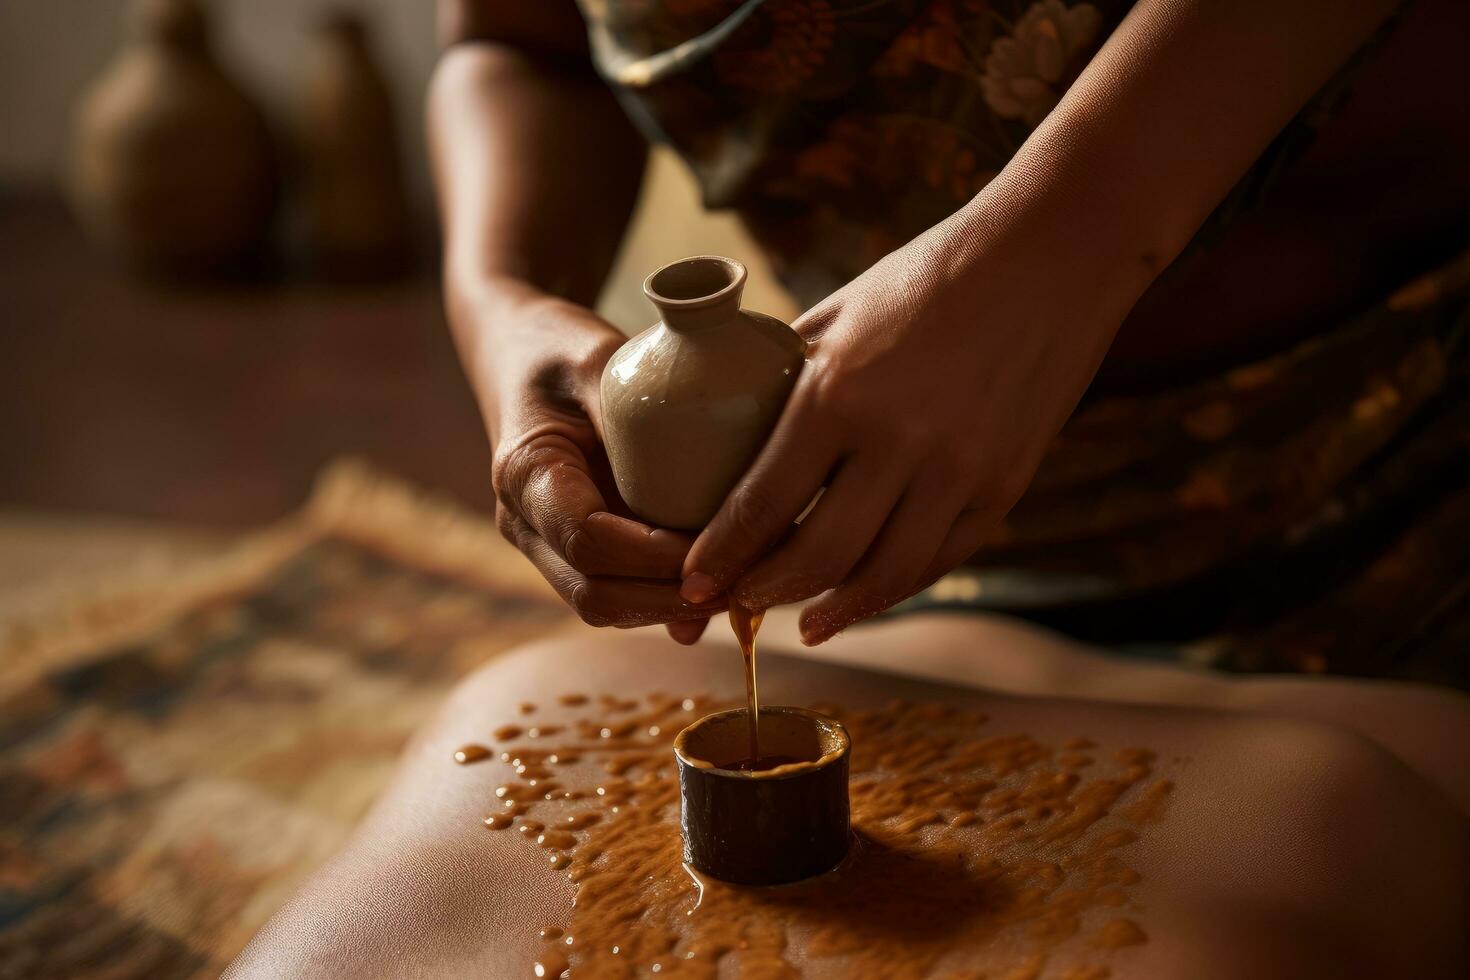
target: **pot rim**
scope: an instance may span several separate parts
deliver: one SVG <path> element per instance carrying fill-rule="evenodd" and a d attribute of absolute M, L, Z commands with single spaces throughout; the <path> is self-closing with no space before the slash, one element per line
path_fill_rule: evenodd
<path fill-rule="evenodd" d="M 744 717 L 749 713 L 746 707 L 731 708 L 706 715 L 684 728 L 675 739 L 673 745 L 674 753 L 679 764 L 717 777 L 741 780 L 777 780 L 794 778 L 829 767 L 851 753 L 851 738 L 844 726 L 834 718 L 806 708 L 776 705 L 759 709 L 762 714 L 782 714 L 803 717 L 836 736 L 839 745 L 815 760 L 806 760 L 758 771 L 744 771 L 721 768 L 709 761 L 689 754 L 685 749 L 691 732 L 734 716 Z"/>
<path fill-rule="evenodd" d="M 746 266 L 737 260 L 720 255 L 696 255 L 682 258 L 659 267 L 649 274 L 643 282 L 642 288 L 646 297 L 658 307 L 685 310 L 699 309 L 720 304 L 734 294 L 738 295 L 743 288 L 748 274 Z M 687 299 L 671 298 L 654 289 L 654 279 L 677 266 L 706 263 L 721 265 L 730 275 L 730 282 L 714 292 Z"/>

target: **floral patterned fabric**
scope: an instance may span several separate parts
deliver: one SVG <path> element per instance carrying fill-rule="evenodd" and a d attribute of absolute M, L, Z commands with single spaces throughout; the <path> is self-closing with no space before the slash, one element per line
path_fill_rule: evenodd
<path fill-rule="evenodd" d="M 1409 287 L 1393 301 L 1277 357 L 1146 397 L 1091 399 L 1066 425 L 1029 492 L 969 572 L 919 603 L 960 604 L 1028 615 L 1099 643 L 1193 640 L 1192 657 L 1221 667 L 1413 675 L 1470 686 L 1467 669 L 1441 654 L 1470 628 L 1470 399 L 1464 342 L 1466 262 Z M 691 165 L 708 207 L 736 209 L 799 300 L 813 304 L 964 204 L 1002 168 L 1102 45 L 1132 4 L 1093 0 L 580 0 L 597 65 L 649 138 L 670 145 Z M 1346 91 L 1372 43 L 1293 120 L 1216 213 L 1194 247 L 1207 247 L 1213 230 L 1259 199 L 1274 173 L 1308 143 Z"/>
<path fill-rule="evenodd" d="M 1470 487 L 1470 256 L 1469 251 L 1336 330 L 1277 356 L 1231 369 L 1215 378 L 1140 398 L 1109 397 L 1083 404 L 1054 443 L 1028 493 L 1007 518 L 996 540 L 976 555 L 960 594 L 952 582 L 930 601 L 1025 615 L 1097 643 L 1188 643 L 1186 657 L 1222 669 L 1392 676 L 1470 687 Z"/>
<path fill-rule="evenodd" d="M 580 0 L 597 66 L 649 139 L 672 146 L 692 168 L 707 207 L 736 209 L 770 258 L 779 276 L 805 305 L 813 304 L 963 205 L 1000 171 L 1103 44 L 1132 3 L 1104 0 Z M 1304 112 L 1266 157 L 1301 147 L 1292 134 L 1323 119 L 1319 104 Z M 1265 157 L 1236 197 L 1274 169 Z M 1325 90 L 1318 102 L 1331 102 L 1336 85 Z"/>

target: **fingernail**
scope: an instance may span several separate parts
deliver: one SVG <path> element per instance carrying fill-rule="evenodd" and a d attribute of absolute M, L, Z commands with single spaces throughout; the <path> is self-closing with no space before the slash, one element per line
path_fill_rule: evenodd
<path fill-rule="evenodd" d="M 713 578 L 701 572 L 693 572 L 682 580 L 680 591 L 681 597 L 692 603 L 701 603 L 707 601 L 718 594 L 718 586 Z"/>

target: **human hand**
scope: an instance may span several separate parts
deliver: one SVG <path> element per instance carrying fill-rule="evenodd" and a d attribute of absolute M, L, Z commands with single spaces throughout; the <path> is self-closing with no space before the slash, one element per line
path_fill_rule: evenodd
<path fill-rule="evenodd" d="M 767 444 L 684 561 L 683 595 L 694 602 L 725 592 L 754 609 L 827 595 L 805 608 L 800 621 L 803 641 L 811 646 L 919 591 L 972 554 L 1025 491 L 1049 444 L 1087 387 L 1127 309 L 1092 289 L 1097 277 L 1078 275 L 1071 288 L 1046 261 L 1046 251 L 1000 233 L 973 234 L 957 216 L 892 254 L 802 317 L 795 326 L 809 342 L 809 360 Z M 826 491 L 798 529 L 792 524 L 822 487 Z"/>
<path fill-rule="evenodd" d="M 494 452 L 492 479 L 497 498 L 496 515 L 499 531 L 528 557 L 563 599 L 590 625 L 628 627 L 665 623 L 674 639 L 691 644 L 701 635 L 710 614 L 726 608 L 722 598 L 695 605 L 679 595 L 679 577 L 691 540 L 688 535 L 651 527 L 632 518 L 616 492 L 600 438 L 600 378 L 604 364 L 626 338 L 589 310 L 516 283 L 498 283 L 491 288 L 451 294 L 450 313 Z"/>

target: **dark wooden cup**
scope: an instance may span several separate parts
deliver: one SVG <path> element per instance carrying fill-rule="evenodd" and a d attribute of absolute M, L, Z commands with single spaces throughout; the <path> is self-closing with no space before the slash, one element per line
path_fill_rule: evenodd
<path fill-rule="evenodd" d="M 797 707 L 769 707 L 760 710 L 760 742 L 763 756 L 793 757 L 799 761 L 762 771 L 742 771 L 731 768 L 748 758 L 748 711 L 739 708 L 706 716 L 681 732 L 674 744 L 681 786 L 681 817 L 685 861 L 699 872 L 729 883 L 768 885 L 792 882 L 826 872 L 842 861 L 850 845 L 848 786 L 850 738 L 840 722 Z"/>

